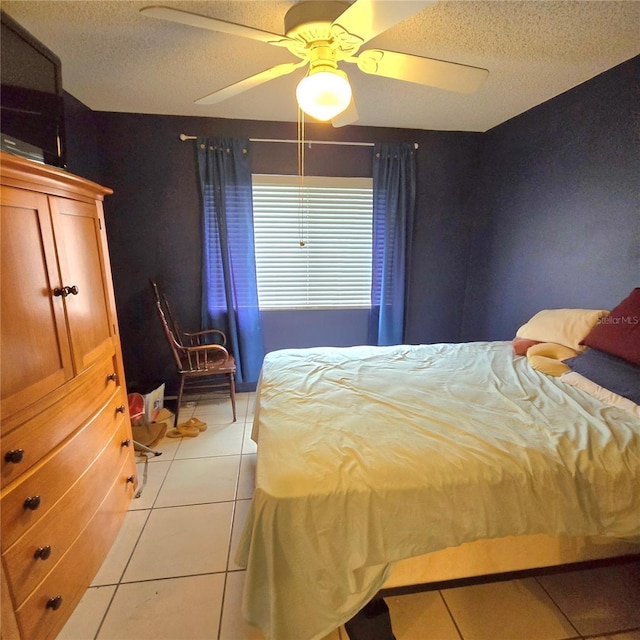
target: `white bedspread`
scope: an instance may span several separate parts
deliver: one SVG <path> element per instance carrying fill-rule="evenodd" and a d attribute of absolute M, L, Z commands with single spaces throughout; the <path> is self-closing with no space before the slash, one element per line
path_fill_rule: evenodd
<path fill-rule="evenodd" d="M 258 391 L 254 437 L 259 435 L 256 489 L 236 560 L 247 568 L 244 601 L 244 616 L 272 640 L 318 640 L 354 615 L 379 590 L 391 562 L 479 539 L 532 533 L 627 536 L 640 536 L 640 420 L 619 409 L 602 404 L 581 391 L 531 369 L 524 357 L 513 357 L 509 342 L 417 346 L 330 348 L 279 351 L 266 355 Z"/>

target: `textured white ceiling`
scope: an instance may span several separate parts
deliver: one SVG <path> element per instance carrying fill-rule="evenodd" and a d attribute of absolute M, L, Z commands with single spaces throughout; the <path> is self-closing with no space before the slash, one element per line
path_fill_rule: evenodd
<path fill-rule="evenodd" d="M 487 68 L 491 74 L 481 89 L 473 94 L 458 94 L 361 73 L 354 65 L 342 65 L 350 77 L 362 125 L 440 130 L 485 131 L 551 98 L 640 53 L 640 1 L 570 0 L 481 1 L 441 0 L 368 42 L 367 48 L 372 46 Z M 304 70 L 268 83 L 218 105 L 198 106 L 193 101 L 209 93 L 279 63 L 298 60 L 285 50 L 247 39 L 158 20 L 139 14 L 140 7 L 162 4 L 282 34 L 284 15 L 293 2 L 258 0 L 178 0 L 89 0 L 2 0 L 2 8 L 62 59 L 63 87 L 92 110 L 282 121 L 296 121 L 295 88 Z"/>

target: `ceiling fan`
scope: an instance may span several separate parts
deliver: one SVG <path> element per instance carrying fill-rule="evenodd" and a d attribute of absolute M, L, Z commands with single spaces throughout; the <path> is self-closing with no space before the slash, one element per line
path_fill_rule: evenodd
<path fill-rule="evenodd" d="M 437 0 L 357 0 L 352 3 L 330 0 L 307 0 L 293 5 L 287 12 L 284 19 L 284 35 L 275 34 L 251 27 L 163 6 L 151 6 L 140 9 L 144 15 L 192 26 L 249 38 L 287 49 L 302 61 L 281 64 L 239 81 L 196 100 L 197 104 L 215 104 L 276 78 L 289 74 L 308 64 L 308 72 L 298 85 L 296 95 L 300 108 L 309 115 L 323 121 L 331 120 L 334 127 L 357 122 L 358 116 L 347 75 L 337 67 L 339 62 L 355 63 L 362 72 L 416 83 L 456 92 L 470 93 L 478 89 L 489 73 L 486 69 L 414 55 L 378 49 L 368 49 L 358 52 L 362 45 L 403 20 L 433 4 Z"/>

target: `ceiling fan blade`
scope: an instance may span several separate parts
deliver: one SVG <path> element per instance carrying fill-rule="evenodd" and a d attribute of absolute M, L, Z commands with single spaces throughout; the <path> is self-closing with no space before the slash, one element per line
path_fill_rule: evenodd
<path fill-rule="evenodd" d="M 358 112 L 355 103 L 353 95 L 349 104 L 347 108 L 342 112 L 336 116 L 331 120 L 331 123 L 334 128 L 338 128 L 344 126 L 355 123 L 359 118 Z"/>
<path fill-rule="evenodd" d="M 396 0 L 392 1 L 370 0 L 355 0 L 339 17 L 334 20 L 333 25 L 346 30 L 349 34 L 354 35 L 366 42 L 400 22 L 417 13 L 427 6 L 434 4 L 438 0 Z"/>
<path fill-rule="evenodd" d="M 196 14 L 168 7 L 158 6 L 151 6 L 140 9 L 140 12 L 148 16 L 191 26 L 248 38 L 276 45 L 292 40 L 284 35 L 275 34 L 243 25 Z"/>
<path fill-rule="evenodd" d="M 485 69 L 461 64 L 407 54 L 381 50 L 372 49 L 364 51 L 355 59 L 359 69 L 366 73 L 402 80 L 451 91 L 463 93 L 471 93 L 477 90 L 489 75 L 489 71 Z"/>
<path fill-rule="evenodd" d="M 307 61 L 302 61 L 297 63 L 288 63 L 280 64 L 254 75 L 232 84 L 196 100 L 195 103 L 202 105 L 216 104 L 239 94 L 245 91 L 256 87 L 268 81 L 291 73 L 300 67 L 305 65 Z"/>

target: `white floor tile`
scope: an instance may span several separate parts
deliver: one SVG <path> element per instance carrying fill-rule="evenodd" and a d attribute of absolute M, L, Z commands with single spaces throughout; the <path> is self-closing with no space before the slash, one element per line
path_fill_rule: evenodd
<path fill-rule="evenodd" d="M 228 397 L 224 398 L 214 396 L 204 397 L 199 401 L 193 415 L 209 424 L 233 424 L 233 414 L 231 402 Z M 238 403 L 236 401 L 236 417 L 238 422 Z M 242 423 L 244 418 L 242 416 L 239 421 Z"/>
<path fill-rule="evenodd" d="M 498 639 L 529 640 L 560 640 L 568 638 L 575 638 L 578 634 L 533 577 L 528 579 L 484 584 L 446 590 L 442 591 L 443 597 L 465 640 L 494 640 Z"/>
<path fill-rule="evenodd" d="M 243 392 L 243 393 L 236 394 L 236 398 L 237 420 L 240 422 L 244 422 L 247 415 L 250 397 L 253 395 L 250 393 Z"/>
<path fill-rule="evenodd" d="M 197 400 L 191 400 L 183 401 L 180 408 L 179 417 L 180 422 L 185 421 L 192 417 L 197 405 Z"/>
<path fill-rule="evenodd" d="M 86 591 L 77 607 L 55 640 L 82 640 L 94 638 L 98 630 L 116 589 L 115 585 L 111 586 L 90 588 Z"/>
<path fill-rule="evenodd" d="M 154 504 L 162 484 L 171 465 L 171 460 L 165 460 L 152 464 L 147 464 L 147 480 L 146 485 L 142 487 L 145 466 L 145 462 L 136 462 L 137 475 L 139 482 L 138 491 L 142 491 L 140 497 L 132 500 L 129 507 L 129 511 L 150 509 Z"/>
<path fill-rule="evenodd" d="M 120 581 L 147 519 L 150 514 L 150 510 L 130 511 L 126 514 L 123 524 L 106 558 L 94 579 L 91 586 L 116 584 Z"/>
<path fill-rule="evenodd" d="M 256 392 L 252 392 L 247 394 L 247 411 L 245 421 L 252 421 L 255 413 L 256 399 Z"/>
<path fill-rule="evenodd" d="M 227 424 L 208 424 L 207 429 L 194 438 L 187 437 L 183 438 L 176 454 L 175 459 L 231 455 L 240 455 L 242 451 L 243 435 L 243 423 L 238 422 Z M 200 420 L 207 421 L 202 416 Z"/>
<path fill-rule="evenodd" d="M 243 455 L 241 460 L 239 477 L 237 494 L 236 499 L 248 499 L 252 498 L 255 488 L 256 455 L 251 454 L 249 455 Z"/>
<path fill-rule="evenodd" d="M 228 502 L 211 504 L 155 509 L 151 513 L 125 572 L 123 582 L 129 582 L 225 571 L 230 541 L 232 510 L 233 504 Z"/>
<path fill-rule="evenodd" d="M 545 576 L 538 579 L 543 586 L 582 635 L 605 634 L 640 627 L 640 561 L 623 565 Z"/>
<path fill-rule="evenodd" d="M 212 640 L 217 638 L 224 585 L 224 573 L 126 584 L 120 585 L 98 636 L 98 640 Z"/>
<path fill-rule="evenodd" d="M 174 461 L 171 466 L 156 500 L 155 507 L 161 507 L 226 501 L 234 499 L 239 472 L 240 456 L 222 456 L 220 457 L 197 458 Z"/>
<path fill-rule="evenodd" d="M 242 451 L 243 454 L 255 454 L 257 451 L 257 444 L 251 439 L 251 435 L 253 426 L 253 421 L 247 421 L 244 428 L 244 435 Z"/>
<path fill-rule="evenodd" d="M 152 448 L 154 449 L 152 450 L 161 452 L 161 456 L 149 456 L 149 463 L 170 462 L 174 458 L 180 444 L 181 438 L 170 438 L 166 436 Z"/>

